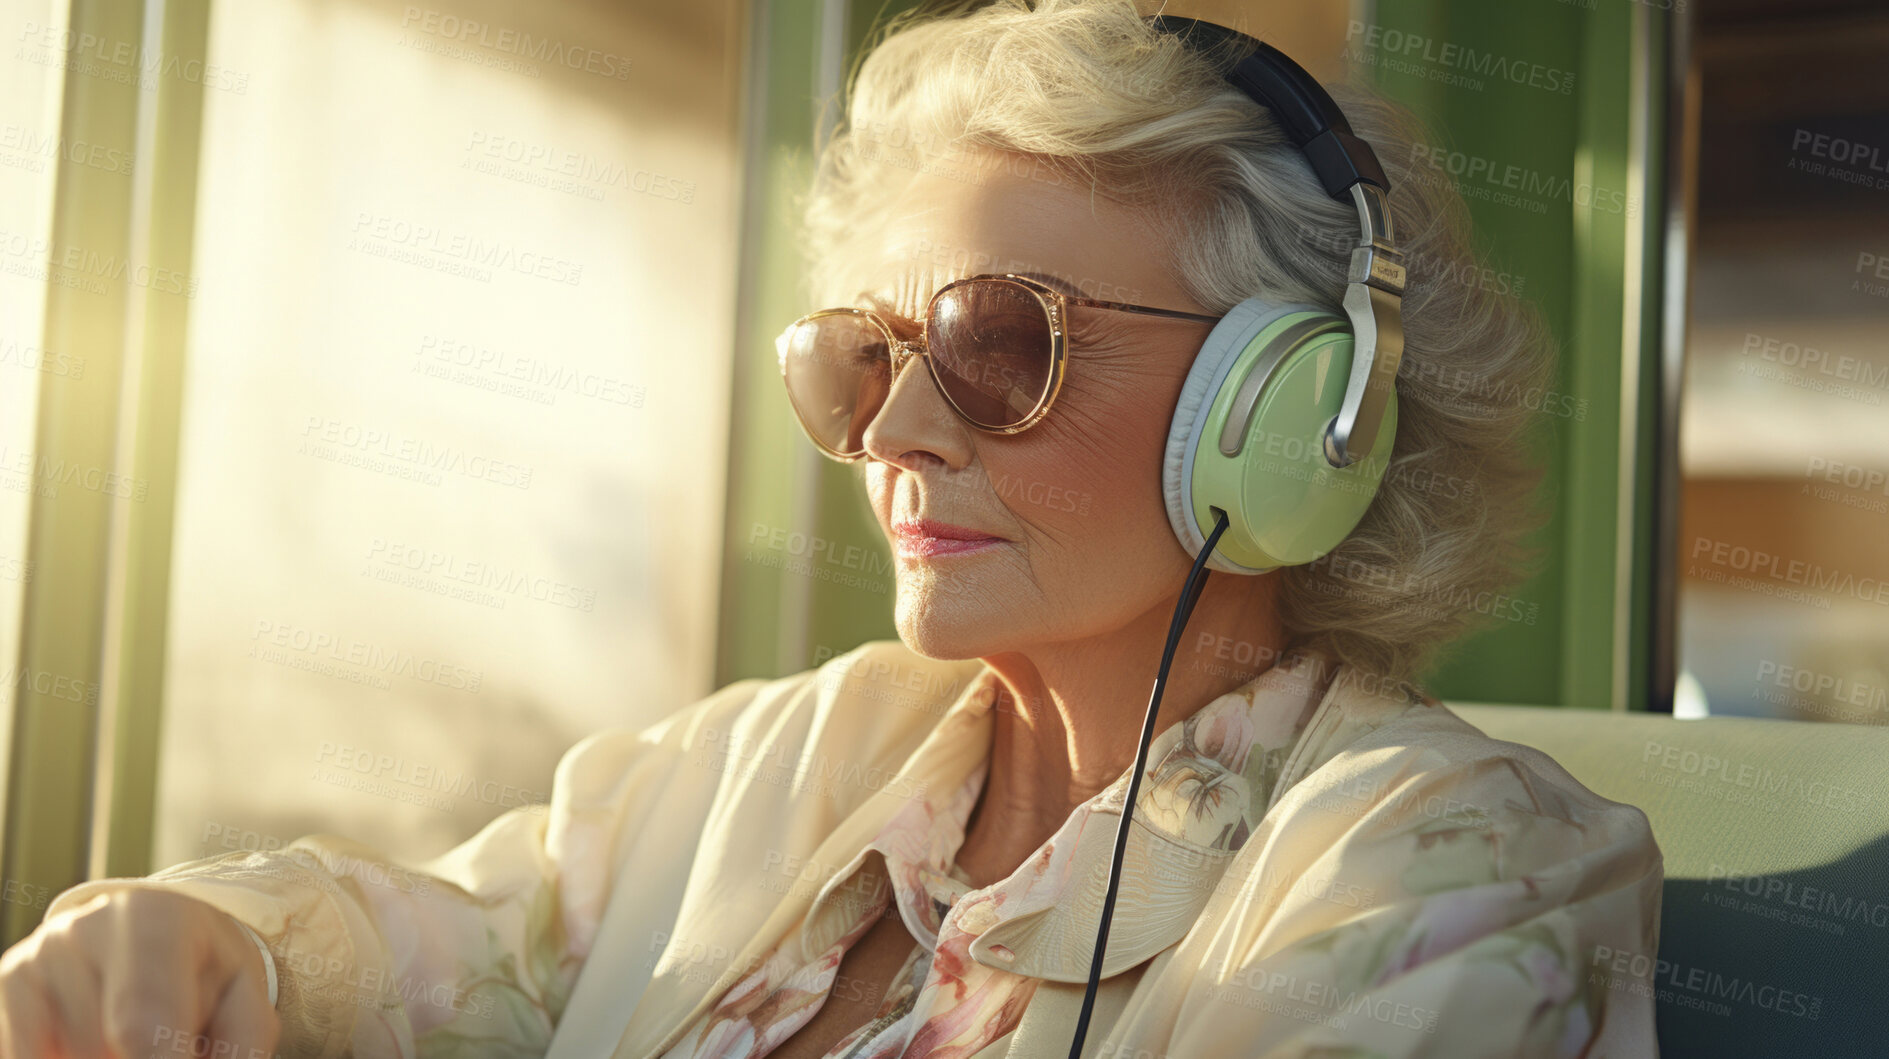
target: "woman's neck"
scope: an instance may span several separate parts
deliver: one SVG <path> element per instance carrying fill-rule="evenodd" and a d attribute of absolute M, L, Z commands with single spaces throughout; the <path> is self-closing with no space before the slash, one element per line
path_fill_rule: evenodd
<path fill-rule="evenodd" d="M 983 658 L 1001 680 L 1001 693 L 992 709 L 994 722 L 989 772 L 956 859 L 979 888 L 1008 876 L 1056 832 L 1075 808 L 1119 778 L 1133 763 L 1150 694 L 1179 592 L 1125 626 L 1097 637 L 1033 647 Z M 1284 639 L 1275 604 L 1276 578 L 1210 577 L 1176 651 L 1156 721 L 1156 734 L 1185 719 L 1214 699 L 1248 682 L 1278 661 Z"/>

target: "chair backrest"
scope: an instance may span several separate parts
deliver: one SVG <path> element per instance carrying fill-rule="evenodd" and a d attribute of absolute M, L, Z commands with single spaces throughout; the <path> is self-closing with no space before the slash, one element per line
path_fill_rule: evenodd
<path fill-rule="evenodd" d="M 1889 728 L 1732 718 L 1694 720 L 1596 710 L 1451 704 L 1449 708 L 1490 736 L 1538 747 L 1602 797 L 1637 806 L 1646 813 L 1664 856 L 1666 877 L 1657 960 L 1598 953 L 1587 973 L 1657 991 L 1660 1052 L 1664 1058 L 1750 1056 L 1889 1057 L 1889 1007 L 1881 998 L 1889 973 Z"/>

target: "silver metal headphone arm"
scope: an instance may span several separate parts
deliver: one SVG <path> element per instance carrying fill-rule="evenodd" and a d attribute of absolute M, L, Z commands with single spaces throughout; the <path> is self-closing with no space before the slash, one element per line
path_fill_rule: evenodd
<path fill-rule="evenodd" d="M 1393 388 L 1405 345 L 1401 309 L 1406 276 L 1401 253 L 1397 248 L 1385 190 L 1362 179 L 1350 188 L 1361 222 L 1361 244 L 1352 251 L 1343 307 L 1350 318 L 1354 339 L 1350 376 L 1340 411 L 1325 430 L 1324 447 L 1327 460 L 1333 467 L 1347 467 L 1372 452 Z"/>

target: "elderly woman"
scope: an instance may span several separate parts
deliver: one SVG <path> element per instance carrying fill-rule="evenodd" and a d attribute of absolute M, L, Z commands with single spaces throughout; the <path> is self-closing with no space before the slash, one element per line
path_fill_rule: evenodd
<path fill-rule="evenodd" d="M 1009 0 L 898 23 L 859 69 L 842 132 L 827 146 L 807 215 L 817 297 L 778 343 L 789 400 L 822 453 L 856 463 L 897 562 L 897 641 L 872 642 L 790 678 L 741 680 L 650 728 L 593 735 L 560 763 L 550 806 L 513 810 L 443 857 L 412 866 L 330 835 L 69 889 L 4 964 L 6 1056 L 121 1054 L 636 1057 L 980 1057 L 1105 1056 L 1654 1056 L 1651 991 L 1594 970 L 1602 955 L 1655 951 L 1662 861 L 1641 812 L 1594 796 L 1538 751 L 1485 738 L 1415 683 L 1440 646 L 1493 611 L 1522 574 L 1535 468 L 1525 458 L 1526 401 L 1550 379 L 1541 326 L 1478 282 L 1460 201 L 1399 171 L 1419 135 L 1405 113 L 1359 89 L 1333 86 L 1343 116 L 1282 56 L 1138 13 L 1131 0 Z"/>

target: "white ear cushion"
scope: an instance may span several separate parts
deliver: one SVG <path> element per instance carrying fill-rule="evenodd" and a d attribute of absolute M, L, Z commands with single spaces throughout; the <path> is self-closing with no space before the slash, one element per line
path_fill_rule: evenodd
<path fill-rule="evenodd" d="M 1285 314 L 1306 311 L 1329 313 L 1329 309 L 1303 303 L 1274 303 L 1251 297 L 1232 308 L 1212 330 L 1195 359 L 1178 398 L 1163 457 L 1163 494 L 1171 526 L 1190 556 L 1198 556 L 1206 541 L 1191 513 L 1193 505 L 1191 491 L 1195 450 L 1212 406 L 1212 397 L 1219 392 L 1239 355 L 1261 331 Z M 1248 574 L 1261 572 L 1228 561 L 1216 551 L 1208 560 L 1209 569 Z"/>

